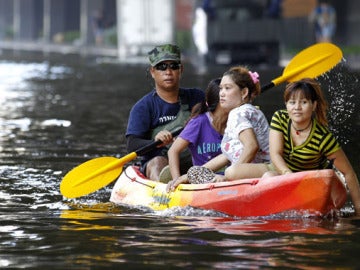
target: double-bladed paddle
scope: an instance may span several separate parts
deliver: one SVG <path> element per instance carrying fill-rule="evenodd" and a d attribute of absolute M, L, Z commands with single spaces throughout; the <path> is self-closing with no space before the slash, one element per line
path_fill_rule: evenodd
<path fill-rule="evenodd" d="M 68 198 L 74 198 L 89 194 L 109 184 L 119 176 L 125 164 L 146 153 L 154 149 L 161 144 L 161 141 L 156 141 L 148 145 L 119 159 L 114 157 L 101 157 L 90 160 L 76 167 L 66 174 L 60 185 L 60 190 L 63 195 Z M 342 58 L 342 52 L 338 47 L 330 43 L 319 43 L 305 49 L 296 55 L 289 63 L 284 70 L 281 76 L 273 80 L 269 84 L 262 87 L 263 92 L 277 85 L 286 81 L 292 82 L 307 77 L 314 78 L 326 72 L 339 63 Z M 179 134 L 181 129 L 173 133 L 174 137 Z"/>
<path fill-rule="evenodd" d="M 89 194 L 106 186 L 116 179 L 120 174 L 125 164 L 133 160 L 138 156 L 140 156 L 154 149 L 163 142 L 159 140 L 151 143 L 119 159 L 114 157 L 100 157 L 85 162 L 68 172 L 63 179 L 60 185 L 60 191 L 66 198 L 74 198 Z M 183 130 L 180 128 L 171 133 L 173 137 L 177 136 Z"/>

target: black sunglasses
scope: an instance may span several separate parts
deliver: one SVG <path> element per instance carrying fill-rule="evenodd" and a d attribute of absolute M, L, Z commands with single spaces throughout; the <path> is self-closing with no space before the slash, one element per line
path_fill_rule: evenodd
<path fill-rule="evenodd" d="M 172 70 L 176 70 L 180 69 L 181 64 L 177 62 L 173 62 L 171 63 L 160 63 L 156 65 L 155 64 L 155 69 L 158 70 L 164 71 L 168 69 L 166 68 L 170 68 Z"/>

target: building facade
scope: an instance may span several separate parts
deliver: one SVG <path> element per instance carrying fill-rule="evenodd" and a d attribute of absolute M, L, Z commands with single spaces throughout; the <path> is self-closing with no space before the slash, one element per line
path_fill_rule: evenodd
<path fill-rule="evenodd" d="M 183 50 L 194 50 L 191 33 L 194 10 L 203 1 L 195 0 L 0 0 L 0 50 L 35 50 L 47 53 L 51 52 L 89 54 L 117 57 L 123 62 L 131 56 L 142 55 L 149 47 L 159 43 L 174 42 L 180 45 Z M 314 43 L 313 29 L 308 20 L 308 14 L 316 4 L 316 0 L 283 0 L 281 17 L 270 20 L 272 25 L 271 30 L 264 28 L 264 19 L 261 15 L 256 22 L 250 27 L 254 27 L 253 32 L 260 36 L 271 35 L 279 41 L 281 48 L 301 48 Z M 337 29 L 334 43 L 343 46 L 350 46 L 360 44 L 360 36 L 356 34 L 360 25 L 360 2 L 355 0 L 343 0 L 341 1 L 331 1 L 337 12 Z M 265 9 L 267 1 L 258 0 L 257 3 Z M 248 27 L 245 20 L 239 27 Z"/>

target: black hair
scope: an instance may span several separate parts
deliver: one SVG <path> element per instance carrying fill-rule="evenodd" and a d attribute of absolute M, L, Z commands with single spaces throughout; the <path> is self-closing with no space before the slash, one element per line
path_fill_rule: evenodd
<path fill-rule="evenodd" d="M 221 78 L 217 78 L 212 80 L 211 80 L 208 85 L 205 92 L 205 99 L 203 102 L 196 104 L 193 108 L 192 113 L 192 117 L 194 117 L 200 114 L 207 112 L 207 111 L 214 112 L 219 102 L 219 93 L 220 89 L 219 87 L 221 80 Z"/>

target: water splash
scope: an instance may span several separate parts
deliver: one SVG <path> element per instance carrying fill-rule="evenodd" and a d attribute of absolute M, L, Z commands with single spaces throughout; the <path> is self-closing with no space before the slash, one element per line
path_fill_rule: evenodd
<path fill-rule="evenodd" d="M 354 120 L 356 116 L 357 107 L 359 103 L 360 95 L 357 93 L 358 89 L 359 79 L 354 72 L 350 70 L 343 60 L 342 62 L 328 72 L 318 78 L 319 81 L 326 95 L 329 107 L 328 117 L 329 123 L 329 127 L 341 144 L 346 144 L 350 142 L 351 138 L 355 136 L 357 127 L 354 127 L 353 123 L 358 121 Z"/>

